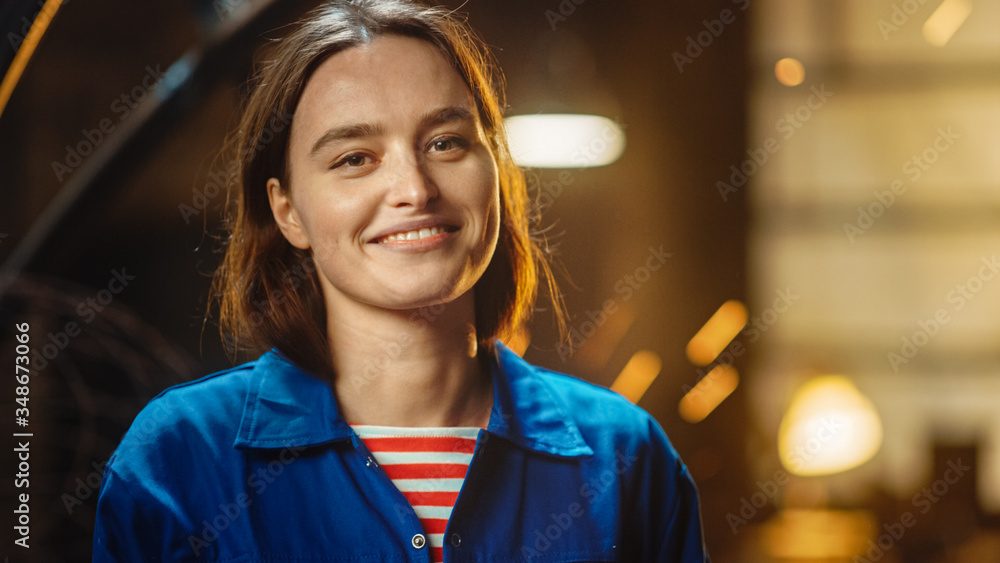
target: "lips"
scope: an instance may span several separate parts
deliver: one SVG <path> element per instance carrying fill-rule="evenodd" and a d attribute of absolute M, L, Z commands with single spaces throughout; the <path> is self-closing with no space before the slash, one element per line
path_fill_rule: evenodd
<path fill-rule="evenodd" d="M 427 219 L 429 220 L 418 221 L 397 225 L 381 232 L 371 239 L 370 242 L 376 244 L 381 244 L 414 241 L 417 241 L 439 235 L 454 232 L 458 228 L 446 223 L 439 219 Z"/>

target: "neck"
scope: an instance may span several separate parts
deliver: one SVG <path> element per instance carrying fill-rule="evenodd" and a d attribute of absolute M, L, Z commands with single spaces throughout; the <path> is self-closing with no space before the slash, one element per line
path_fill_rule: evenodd
<path fill-rule="evenodd" d="M 492 404 L 492 386 L 489 374 L 482 369 L 478 357 L 472 294 L 470 292 L 451 303 L 415 310 L 395 311 L 375 308 L 355 303 L 348 307 L 328 307 L 328 330 L 335 373 L 334 388 L 345 419 L 351 424 L 421 427 L 446 426 L 486 426 Z"/>

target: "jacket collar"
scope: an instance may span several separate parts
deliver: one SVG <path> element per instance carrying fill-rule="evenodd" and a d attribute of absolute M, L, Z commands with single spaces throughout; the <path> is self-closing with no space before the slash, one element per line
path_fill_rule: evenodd
<path fill-rule="evenodd" d="M 305 447 L 349 439 L 353 436 L 353 431 L 341 414 L 334 395 L 326 381 L 299 368 L 276 350 L 261 356 L 254 364 L 235 447 L 268 449 L 288 447 Z M 570 416 L 566 406 L 539 375 L 537 368 L 529 364 L 499 342 L 496 347 L 497 361 L 493 367 L 494 404 L 486 430 L 524 448 L 555 456 L 574 457 L 594 454 Z"/>
<path fill-rule="evenodd" d="M 593 455 L 593 451 L 585 442 L 576 424 L 568 414 L 568 407 L 554 392 L 549 384 L 540 375 L 540 369 L 528 363 L 504 345 L 497 343 L 495 352 L 499 363 L 494 365 L 493 372 L 494 404 L 487 430 L 524 448 L 552 455 L 571 457 Z"/>

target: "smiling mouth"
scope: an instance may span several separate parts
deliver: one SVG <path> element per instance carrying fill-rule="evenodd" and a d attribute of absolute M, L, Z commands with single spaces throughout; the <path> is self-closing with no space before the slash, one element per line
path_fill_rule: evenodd
<path fill-rule="evenodd" d="M 404 241 L 415 241 L 450 232 L 456 229 L 451 227 L 439 226 L 416 229 L 410 231 L 395 233 L 381 237 L 375 240 L 376 243 L 381 244 Z"/>

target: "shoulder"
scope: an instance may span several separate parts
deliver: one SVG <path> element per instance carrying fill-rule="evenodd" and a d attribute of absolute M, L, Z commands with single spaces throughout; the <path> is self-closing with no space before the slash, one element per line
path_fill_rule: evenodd
<path fill-rule="evenodd" d="M 584 441 L 600 455 L 629 460 L 658 458 L 665 466 L 673 466 L 679 470 L 682 466 L 680 458 L 660 424 L 651 414 L 610 389 L 588 382 L 571 375 L 539 368 L 539 375 L 565 405 L 568 418 L 577 426 Z"/>
<path fill-rule="evenodd" d="M 567 408 L 567 413 L 581 428 L 590 427 L 607 430 L 614 430 L 628 433 L 643 432 L 649 424 L 657 424 L 654 418 L 646 411 L 612 390 L 569 374 L 540 367 L 534 366 L 534 371 L 540 379 Z"/>
<path fill-rule="evenodd" d="M 560 417 L 568 424 L 575 426 L 586 443 L 596 451 L 612 452 L 657 450 L 668 458 L 678 458 L 676 453 L 657 420 L 646 411 L 610 389 L 569 374 L 531 364 L 515 355 L 507 349 L 500 352 L 507 355 L 501 360 L 506 369 L 519 371 L 538 382 L 538 391 L 550 396 L 552 407 L 560 410 Z"/>
<path fill-rule="evenodd" d="M 169 457 L 180 450 L 193 453 L 202 448 L 214 448 L 221 444 L 231 446 L 235 439 L 258 360 L 211 374 L 196 380 L 172 386 L 155 396 L 138 414 L 120 442 L 112 462 L 116 459 L 138 460 L 153 456 Z"/>

